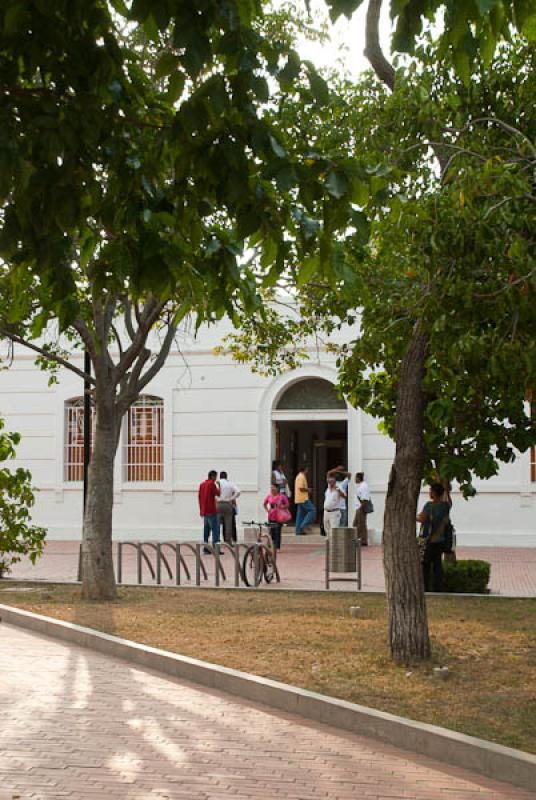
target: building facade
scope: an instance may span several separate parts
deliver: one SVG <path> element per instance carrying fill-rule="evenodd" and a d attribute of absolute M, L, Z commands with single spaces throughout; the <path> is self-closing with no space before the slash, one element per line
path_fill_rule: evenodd
<path fill-rule="evenodd" d="M 378 430 L 377 421 L 338 398 L 333 388 L 337 376 L 332 355 L 315 349 L 303 367 L 272 378 L 263 377 L 223 356 L 213 353 L 224 331 L 221 325 L 203 330 L 196 338 L 185 336 L 180 353 L 172 353 L 165 366 L 124 420 L 116 463 L 114 493 L 114 536 L 118 539 L 198 539 L 201 529 L 197 501 L 197 488 L 210 469 L 225 470 L 241 490 L 239 520 L 263 519 L 262 501 L 269 489 L 272 459 L 280 457 L 290 483 L 301 464 L 309 464 L 315 503 L 321 509 L 326 469 L 345 462 L 353 473 L 364 470 L 372 492 L 376 512 L 369 518 L 373 542 L 380 542 L 386 485 L 393 454 L 393 443 Z M 5 417 L 6 429 L 22 433 L 16 464 L 30 469 L 38 494 L 32 519 L 47 528 L 51 539 L 75 539 L 81 536 L 83 492 L 83 432 L 82 380 L 65 369 L 60 372 L 58 384 L 48 386 L 48 375 L 35 367 L 32 354 L 18 347 L 11 367 L 0 373 L 0 413 Z M 503 466 L 498 477 L 477 483 L 478 497 L 466 502 L 455 490 L 453 516 L 460 545 L 536 546 L 536 473 L 534 450 Z"/>

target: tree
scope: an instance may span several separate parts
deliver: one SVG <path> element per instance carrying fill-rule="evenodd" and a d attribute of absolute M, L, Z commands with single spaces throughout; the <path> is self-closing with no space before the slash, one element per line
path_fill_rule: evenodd
<path fill-rule="evenodd" d="M 11 565 L 19 561 L 22 555 L 28 556 L 33 564 L 42 553 L 45 536 L 45 529 L 30 524 L 30 510 L 34 503 L 34 496 L 31 484 L 31 476 L 28 471 L 20 468 L 13 471 L 4 466 L 0 470 L 0 577 L 9 570 Z M 15 457 L 16 453 L 15 448 L 21 440 L 19 434 L 4 432 L 4 421 L 0 419 L 0 461 L 4 462 Z"/>
<path fill-rule="evenodd" d="M 440 62 L 435 45 L 421 42 L 414 61 L 397 72 L 391 93 L 366 77 L 358 87 L 346 86 L 321 125 L 305 112 L 289 109 L 289 130 L 314 129 L 319 151 L 339 151 L 336 186 L 345 188 L 348 174 L 360 175 L 352 196 L 341 190 L 338 210 L 331 215 L 346 221 L 347 233 L 329 231 L 337 271 L 323 260 L 321 247 L 304 263 L 295 264 L 287 279 L 294 288 L 300 319 L 277 320 L 277 303 L 260 319 L 249 320 L 231 347 L 240 358 L 255 354 L 260 368 L 272 370 L 292 365 L 301 357 L 302 334 L 353 322 L 361 310 L 361 336 L 339 351 L 340 385 L 353 403 L 383 420 L 384 430 L 395 439 L 396 453 L 388 487 L 384 525 L 384 560 L 389 611 L 389 639 L 392 655 L 401 662 L 427 657 L 430 651 L 424 594 L 415 538 L 415 514 L 422 478 L 438 472 L 444 479 L 457 479 L 468 496 L 472 493 L 472 475 L 487 478 L 496 473 L 498 462 L 512 460 L 515 448 L 524 451 L 536 440 L 536 427 L 524 409 L 525 388 L 534 385 L 536 354 L 533 337 L 536 264 L 534 258 L 534 145 L 533 141 L 534 49 L 519 40 L 498 50 L 490 70 L 479 66 L 469 87 L 454 79 L 450 62 Z M 353 211 L 349 198 L 362 206 Z M 482 370 L 483 353 L 489 367 Z"/>
<path fill-rule="evenodd" d="M 414 54 L 416 44 L 428 25 L 433 24 L 441 30 L 439 37 L 439 57 L 449 57 L 454 67 L 465 83 L 469 83 L 471 72 L 480 57 L 488 68 L 497 46 L 501 40 L 510 38 L 510 32 L 514 27 L 531 42 L 536 41 L 536 10 L 531 0 L 490 0 L 486 2 L 447 2 L 440 0 L 391 0 L 390 13 L 394 25 L 393 48 L 396 52 Z M 381 79 L 387 82 L 395 76 L 393 70 L 384 60 L 377 38 L 368 38 L 365 53 L 372 65 L 383 60 Z M 333 20 L 342 15 L 350 17 L 362 4 L 364 0 L 326 0 Z M 382 0 L 375 0 L 368 3 L 367 15 L 369 24 L 377 25 Z"/>
<path fill-rule="evenodd" d="M 82 3 L 72 8 L 60 0 L 45 5 L 38 1 L 24 4 L 5 3 L 0 20 L 0 81 L 4 101 L 1 113 L 0 160 L 6 168 L 0 185 L 1 333 L 16 343 L 34 349 L 44 366 L 62 365 L 92 383 L 96 418 L 82 546 L 83 597 L 102 600 L 116 597 L 112 555 L 113 466 L 122 417 L 165 362 L 181 319 L 193 313 L 197 324 L 235 313 L 236 303 L 251 311 L 258 306 L 257 280 L 243 255 L 251 241 L 262 253 L 263 270 L 279 271 L 293 237 L 297 247 L 308 218 L 298 203 L 293 217 L 281 199 L 281 174 L 288 168 L 289 154 L 280 144 L 276 125 L 266 110 L 271 94 L 268 78 L 290 91 L 297 75 L 307 76 L 307 103 L 318 104 L 326 85 L 310 64 L 302 65 L 277 24 L 269 26 L 269 37 L 262 32 L 259 4 L 235 0 L 214 4 L 183 2 Z M 70 361 L 68 349 L 79 346 L 90 354 L 94 376 L 86 375 Z M 304 170 L 298 183 L 311 186 L 318 178 Z"/>

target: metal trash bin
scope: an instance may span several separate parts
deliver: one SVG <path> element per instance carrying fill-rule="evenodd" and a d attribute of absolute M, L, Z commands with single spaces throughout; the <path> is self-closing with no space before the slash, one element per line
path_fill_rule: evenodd
<path fill-rule="evenodd" d="M 329 573 L 339 573 L 354 572 L 356 569 L 356 529 L 347 527 L 337 527 L 332 529 L 329 541 Z"/>

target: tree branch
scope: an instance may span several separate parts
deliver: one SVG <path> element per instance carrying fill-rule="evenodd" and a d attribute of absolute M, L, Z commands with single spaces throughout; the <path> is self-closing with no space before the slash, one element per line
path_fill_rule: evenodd
<path fill-rule="evenodd" d="M 144 346 L 151 328 L 154 323 L 162 312 L 165 306 L 165 301 L 158 301 L 151 295 L 147 300 L 143 309 L 140 315 L 140 323 L 138 329 L 132 342 L 125 352 L 122 359 L 117 366 L 117 377 L 119 381 L 128 371 Z"/>
<path fill-rule="evenodd" d="M 395 70 L 384 54 L 380 44 L 379 33 L 379 24 L 382 0 L 369 0 L 366 19 L 366 41 L 364 53 L 379 79 L 392 91 L 394 90 L 395 80 Z"/>
<path fill-rule="evenodd" d="M 86 349 L 90 354 L 93 361 L 96 362 L 97 354 L 94 340 L 88 327 L 84 320 L 78 318 L 73 321 L 72 325 L 79 335 Z"/>
<path fill-rule="evenodd" d="M 174 321 L 168 323 L 168 329 L 159 352 L 152 364 L 139 381 L 138 386 L 138 393 L 140 393 L 159 371 L 165 363 L 175 336 L 177 328 L 177 323 Z"/>
<path fill-rule="evenodd" d="M 46 359 L 52 361 L 76 374 L 84 380 L 96 384 L 95 378 L 76 367 L 67 360 L 28 341 L 16 334 L 4 328 L 0 328 L 0 335 L 4 336 L 13 342 L 21 345 L 37 353 Z"/>

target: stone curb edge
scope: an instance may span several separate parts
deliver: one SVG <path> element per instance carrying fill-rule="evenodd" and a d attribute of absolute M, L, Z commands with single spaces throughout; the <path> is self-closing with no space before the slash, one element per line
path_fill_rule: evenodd
<path fill-rule="evenodd" d="M 385 595 L 385 590 L 368 588 L 360 590 L 349 591 L 335 588 L 330 589 L 310 587 L 290 587 L 271 584 L 269 589 L 259 589 L 258 587 L 234 586 L 224 584 L 217 587 L 213 584 L 196 586 L 192 584 L 176 584 L 136 583 L 125 582 L 117 584 L 118 588 L 135 588 L 165 590 L 169 589 L 230 591 L 255 592 L 262 591 L 269 592 L 310 593 L 355 595 L 356 598 L 363 595 Z M 490 592 L 485 594 L 467 593 L 427 592 L 426 595 L 430 597 L 451 598 L 476 598 L 480 599 L 485 598 L 507 600 L 519 600 L 534 599 L 535 594 L 502 594 Z M 40 588 L 48 585 L 65 586 L 81 586 L 81 581 L 75 580 L 60 580 L 44 578 L 21 578 L 9 576 L 4 576 L 0 581 L 0 586 L 8 588 L 10 583 L 33 584 L 38 584 Z"/>
<path fill-rule="evenodd" d="M 474 771 L 488 778 L 506 782 L 531 791 L 536 787 L 536 756 L 473 737 L 333 698 L 286 684 L 133 642 L 77 625 L 0 604 L 1 621 L 92 649 L 168 675 L 186 680 L 288 713 L 360 735 L 458 767 Z"/>

